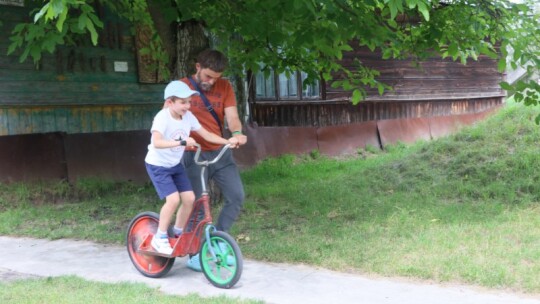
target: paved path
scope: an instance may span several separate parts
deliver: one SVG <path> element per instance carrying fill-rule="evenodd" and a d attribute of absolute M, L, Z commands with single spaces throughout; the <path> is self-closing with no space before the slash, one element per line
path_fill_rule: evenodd
<path fill-rule="evenodd" d="M 158 279 L 146 278 L 136 271 L 128 257 L 125 247 L 99 244 L 84 241 L 64 240 L 51 241 L 41 239 L 0 237 L 0 278 L 9 280 L 18 277 L 76 275 L 89 280 L 109 282 L 129 281 L 145 283 L 152 287 L 158 287 L 165 293 L 183 295 L 195 292 L 203 296 L 215 296 L 223 294 L 227 296 L 262 300 L 266 303 L 314 303 L 413 304 L 427 303 L 448 304 L 540 304 L 540 296 L 519 295 L 453 285 L 449 286 L 377 279 L 313 268 L 305 266 L 263 263 L 251 260 L 244 260 L 244 269 L 242 277 L 234 288 L 225 290 L 213 287 L 205 278 L 203 274 L 194 272 L 185 267 L 185 258 L 177 258 L 175 265 L 166 277 Z"/>

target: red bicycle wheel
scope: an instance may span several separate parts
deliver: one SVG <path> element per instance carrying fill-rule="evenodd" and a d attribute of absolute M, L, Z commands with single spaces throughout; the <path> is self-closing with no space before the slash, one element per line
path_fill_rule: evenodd
<path fill-rule="evenodd" d="M 144 254 L 138 252 L 139 247 L 147 237 L 147 236 L 156 232 L 159 221 L 159 215 L 154 212 L 143 212 L 134 217 L 128 226 L 127 239 L 126 243 L 128 254 L 133 264 L 137 270 L 145 276 L 153 278 L 158 278 L 167 274 L 173 266 L 175 258 L 167 258 L 159 256 Z"/>

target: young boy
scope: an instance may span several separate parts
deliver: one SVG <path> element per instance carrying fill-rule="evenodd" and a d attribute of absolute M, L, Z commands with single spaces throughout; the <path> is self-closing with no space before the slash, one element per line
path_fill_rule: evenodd
<path fill-rule="evenodd" d="M 164 96 L 166 108 L 162 109 L 154 118 L 151 130 L 151 140 L 145 160 L 146 169 L 160 199 L 165 199 L 165 203 L 161 209 L 158 229 L 151 242 L 152 247 L 158 252 L 170 255 L 173 250 L 168 240 L 167 230 L 174 212 L 178 209 L 174 227 L 174 235 L 180 235 L 193 207 L 195 196 L 188 178 L 180 161 L 183 155 L 185 148 L 182 144 L 190 147 L 195 145 L 195 140 L 188 136 L 192 130 L 205 139 L 216 144 L 229 144 L 233 147 L 238 147 L 238 139 L 233 137 L 228 140 L 209 132 L 201 126 L 196 117 L 189 111 L 191 96 L 200 94 L 196 91 L 192 91 L 183 81 L 173 81 L 165 87 Z M 179 210 L 180 200 L 182 203 Z"/>

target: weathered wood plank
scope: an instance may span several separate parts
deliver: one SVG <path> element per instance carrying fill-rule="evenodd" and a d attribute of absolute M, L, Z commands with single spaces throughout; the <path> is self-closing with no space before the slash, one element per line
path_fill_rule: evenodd
<path fill-rule="evenodd" d="M 35 106 L 4 108 L 0 108 L 0 135 L 9 135 L 53 132 L 80 133 L 105 132 L 116 131 L 149 129 L 151 125 L 153 117 L 159 109 L 159 105 L 143 105 L 145 106 L 131 105 L 127 106 L 123 105 L 109 106 L 78 106 L 65 107 Z"/>
<path fill-rule="evenodd" d="M 4 69 L 0 68 L 0 86 L 5 81 L 13 81 L 22 82 L 26 81 L 31 82 L 37 81 L 40 82 L 49 82 L 49 84 L 65 83 L 76 82 L 80 83 L 89 82 L 123 83 L 136 83 L 138 80 L 136 75 L 131 73 L 124 73 L 106 74 L 94 72 L 86 73 L 71 73 L 57 74 L 56 72 L 48 71 L 33 71 L 30 73 L 24 70 L 18 70 Z"/>
<path fill-rule="evenodd" d="M 254 109 L 253 117 L 259 126 L 327 126 L 338 125 L 369 121 L 402 118 L 417 118 L 441 116 L 456 115 L 481 112 L 496 107 L 502 103 L 502 97 L 453 100 L 413 101 L 399 102 L 362 102 L 357 105 L 353 105 L 349 102 L 339 103 L 306 103 L 302 106 L 292 103 L 284 104 L 276 103 L 258 103 L 253 105 Z M 287 119 L 286 113 L 295 112 Z"/>
<path fill-rule="evenodd" d="M 9 122 L 8 115 L 8 110 L 4 108 L 0 108 L 0 136 L 4 136 L 9 134 L 9 129 L 8 120 Z"/>

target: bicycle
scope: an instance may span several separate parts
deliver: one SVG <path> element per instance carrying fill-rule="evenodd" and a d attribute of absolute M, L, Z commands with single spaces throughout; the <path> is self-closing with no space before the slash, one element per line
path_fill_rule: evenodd
<path fill-rule="evenodd" d="M 159 222 L 159 213 L 147 211 L 135 216 L 128 226 L 126 246 L 129 256 L 136 269 L 146 277 L 157 278 L 162 277 L 168 273 L 172 267 L 176 258 L 199 253 L 202 271 L 207 279 L 216 287 L 228 289 L 234 286 L 240 279 L 243 268 L 243 258 L 240 248 L 232 236 L 225 232 L 216 230 L 212 222 L 212 217 L 210 211 L 210 197 L 204 176 L 206 168 L 221 158 L 230 145 L 225 145 L 217 156 L 211 161 L 206 160 L 202 161 L 199 160 L 201 149 L 200 145 L 196 144 L 197 150 L 195 157 L 195 163 L 201 166 L 202 195 L 195 203 L 183 233 L 178 237 L 174 237 L 169 231 L 169 241 L 173 249 L 171 255 L 162 254 L 156 251 L 150 244 Z"/>

